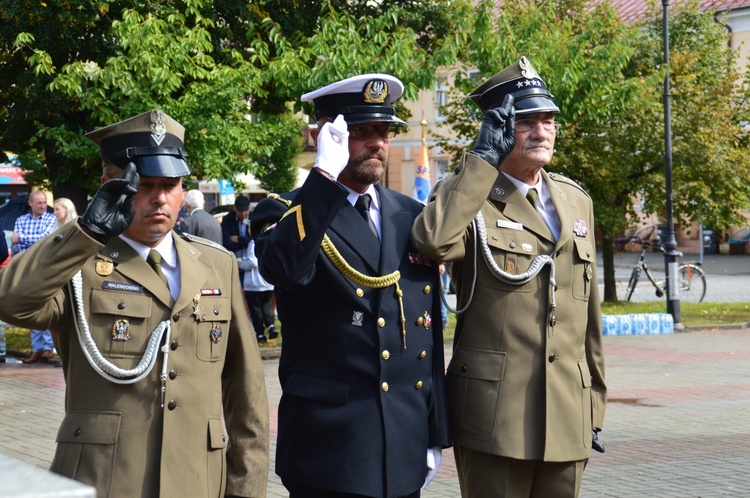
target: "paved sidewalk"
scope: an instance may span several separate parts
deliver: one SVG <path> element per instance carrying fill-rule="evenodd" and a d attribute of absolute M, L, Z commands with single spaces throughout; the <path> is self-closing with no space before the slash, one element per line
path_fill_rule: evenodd
<path fill-rule="evenodd" d="M 624 336 L 604 338 L 610 401 L 602 438 L 607 451 L 593 456 L 585 473 L 581 497 L 659 497 L 704 498 L 728 496 L 750 496 L 750 331 L 744 328 L 712 331 L 697 331 L 659 336 Z M 0 366 L 0 452 L 44 468 L 49 466 L 54 450 L 54 439 L 63 414 L 64 386 L 61 369 L 46 365 L 28 366 L 8 363 Z M 421 496 L 425 498 L 457 498 L 460 494 L 451 450 L 444 452 L 444 460 L 437 478 Z M 264 360 L 271 414 L 272 442 L 276 435 L 276 411 L 280 393 L 276 372 L 278 360 Z M 272 462 L 268 497 L 288 497 L 274 473 Z"/>

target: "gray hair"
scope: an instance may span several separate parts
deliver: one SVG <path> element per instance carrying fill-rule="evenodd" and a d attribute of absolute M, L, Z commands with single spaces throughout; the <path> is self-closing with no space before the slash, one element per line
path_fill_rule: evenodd
<path fill-rule="evenodd" d="M 187 192 L 185 199 L 187 205 L 192 208 L 203 208 L 205 204 L 204 196 L 203 193 L 196 189 L 192 189 Z"/>

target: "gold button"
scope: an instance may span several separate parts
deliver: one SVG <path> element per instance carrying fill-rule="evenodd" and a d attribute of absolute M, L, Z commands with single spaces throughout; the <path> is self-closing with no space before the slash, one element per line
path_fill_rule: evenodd
<path fill-rule="evenodd" d="M 382 391 L 387 392 L 389 388 L 389 386 L 387 382 L 383 382 L 381 386 Z"/>
<path fill-rule="evenodd" d="M 361 288 L 357 288 L 355 292 L 358 297 L 362 297 L 364 296 L 364 292 Z"/>
<path fill-rule="evenodd" d="M 421 359 L 425 358 L 426 354 L 427 354 L 426 351 L 422 351 L 419 355 L 419 359 Z"/>
<path fill-rule="evenodd" d="M 423 291 L 426 295 L 430 293 L 431 291 L 431 287 L 428 285 L 424 287 Z"/>
<path fill-rule="evenodd" d="M 383 327 L 385 326 L 385 319 L 381 317 L 377 320 L 378 326 Z"/>
<path fill-rule="evenodd" d="M 419 390 L 420 389 L 422 388 L 423 384 L 423 382 L 422 381 L 418 381 L 415 385 L 415 389 Z"/>
<path fill-rule="evenodd" d="M 424 321 L 423 317 L 419 317 L 416 321 L 416 325 L 419 326 L 421 326 L 424 322 Z"/>
<path fill-rule="evenodd" d="M 388 360 L 390 356 L 390 354 L 388 350 L 384 350 L 381 354 L 382 359 L 384 360 Z"/>

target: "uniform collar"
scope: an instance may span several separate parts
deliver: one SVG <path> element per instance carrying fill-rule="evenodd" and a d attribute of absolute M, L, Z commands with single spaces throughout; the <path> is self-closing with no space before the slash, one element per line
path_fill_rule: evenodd
<path fill-rule="evenodd" d="M 170 230 L 158 245 L 154 249 L 162 255 L 162 260 L 164 264 L 173 269 L 177 267 L 177 255 L 172 234 Z M 130 246 L 145 260 L 152 248 L 121 234 L 120 238 Z"/>

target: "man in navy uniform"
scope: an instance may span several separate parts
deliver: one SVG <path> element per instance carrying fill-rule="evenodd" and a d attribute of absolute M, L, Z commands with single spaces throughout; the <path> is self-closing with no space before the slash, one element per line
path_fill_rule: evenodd
<path fill-rule="evenodd" d="M 600 308 L 595 265 L 594 215 L 591 198 L 576 182 L 543 169 L 552 159 L 558 124 L 554 119 L 559 110 L 546 86 L 525 56 L 484 82 L 470 96 L 485 115 L 472 153 L 464 154 L 455 172 L 435 187 L 431 200 L 415 222 L 412 234 L 415 245 L 431 257 L 453 263 L 459 307 L 467 309 L 458 318 L 452 358 L 448 370 L 447 385 L 457 467 L 463 498 L 505 497 L 570 498 L 578 495 L 584 464 L 594 447 L 602 451 L 596 432 L 603 427 L 606 402 Z"/>
<path fill-rule="evenodd" d="M 36 244 L 0 272 L 0 319 L 20 326 L 51 329 L 63 363 L 66 384 L 65 415 L 57 436 L 57 448 L 50 470 L 96 487 L 98 497 L 118 498 L 219 497 L 226 496 L 265 498 L 268 467 L 268 410 L 262 362 L 244 302 L 235 257 L 216 243 L 186 234 L 180 237 L 172 231 L 183 199 L 182 178 L 189 175 L 183 143 L 184 127 L 160 110 L 154 110 L 87 134 L 101 149 L 104 173 L 101 187 L 77 223 L 69 223 Z"/>
<path fill-rule="evenodd" d="M 391 104 L 404 92 L 402 82 L 389 74 L 369 74 L 338 81 L 302 97 L 303 102 L 313 101 L 319 128 L 311 133 L 318 146 L 316 164 L 300 189 L 261 201 L 253 212 L 251 223 L 262 275 L 275 286 L 279 317 L 285 328 L 279 370 L 283 394 L 280 402 L 276 470 L 293 498 L 333 497 L 416 497 L 433 476 L 441 459 L 441 449 L 450 445 L 444 390 L 444 363 L 437 263 L 419 255 L 410 242 L 409 229 L 422 206 L 418 201 L 380 186 L 387 164 L 388 151 L 394 125 L 400 123 Z"/>

